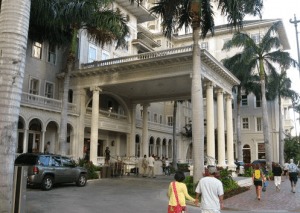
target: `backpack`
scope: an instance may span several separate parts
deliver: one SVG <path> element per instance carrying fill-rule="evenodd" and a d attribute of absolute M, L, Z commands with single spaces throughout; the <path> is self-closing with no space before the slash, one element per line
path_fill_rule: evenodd
<path fill-rule="evenodd" d="M 261 171 L 259 170 L 255 170 L 254 173 L 254 178 L 258 180 L 262 179 L 261 178 Z"/>

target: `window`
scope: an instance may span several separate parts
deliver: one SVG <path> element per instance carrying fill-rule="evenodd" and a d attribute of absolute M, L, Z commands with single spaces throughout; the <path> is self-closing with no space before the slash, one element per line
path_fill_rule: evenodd
<path fill-rule="evenodd" d="M 261 117 L 257 117 L 256 120 L 256 131 L 262 131 L 262 118 Z"/>
<path fill-rule="evenodd" d="M 160 115 L 159 122 L 160 124 L 164 123 L 162 122 L 163 118 L 162 115 Z"/>
<path fill-rule="evenodd" d="M 30 86 L 29 93 L 32 94 L 38 95 L 39 93 L 39 80 L 37 79 L 31 78 L 30 81 Z"/>
<path fill-rule="evenodd" d="M 154 122 L 157 123 L 158 121 L 158 116 L 155 112 L 154 117 Z"/>
<path fill-rule="evenodd" d="M 263 143 L 258 143 L 258 159 L 265 159 L 265 144 Z"/>
<path fill-rule="evenodd" d="M 69 103 L 73 103 L 73 90 L 69 89 L 71 90 L 68 90 L 68 101 Z"/>
<path fill-rule="evenodd" d="M 102 50 L 101 60 L 108 60 L 110 57 L 109 52 L 108 52 L 104 50 Z"/>
<path fill-rule="evenodd" d="M 42 44 L 38 42 L 33 42 L 32 52 L 32 56 L 36 58 L 41 59 L 42 57 Z"/>
<path fill-rule="evenodd" d="M 167 125 L 169 126 L 173 126 L 173 117 L 171 116 L 167 116 Z"/>
<path fill-rule="evenodd" d="M 151 121 L 150 117 L 151 119 L 150 114 L 150 112 L 148 111 L 147 115 L 148 113 L 148 121 Z"/>
<path fill-rule="evenodd" d="M 53 156 L 52 159 L 52 166 L 58 167 L 61 166 L 61 161 L 60 157 L 56 156 Z"/>
<path fill-rule="evenodd" d="M 241 98 L 241 102 L 242 106 L 247 106 L 248 104 L 248 102 L 247 95 L 242 95 Z"/>
<path fill-rule="evenodd" d="M 200 47 L 202 49 L 208 50 L 208 42 L 201 42 Z"/>
<path fill-rule="evenodd" d="M 143 117 L 143 110 L 140 110 L 140 114 L 142 120 Z"/>
<path fill-rule="evenodd" d="M 261 96 L 259 95 L 260 96 L 256 96 L 256 107 L 261 107 Z"/>
<path fill-rule="evenodd" d="M 96 61 L 97 57 L 97 49 L 95 45 L 89 44 L 88 57 L 88 63 L 90 63 Z"/>
<path fill-rule="evenodd" d="M 50 156 L 40 156 L 38 162 L 39 165 L 45 166 L 49 166 L 50 158 Z"/>
<path fill-rule="evenodd" d="M 245 129 L 249 129 L 249 119 L 247 118 L 242 118 L 242 128 Z"/>
<path fill-rule="evenodd" d="M 256 43 L 254 44 L 259 44 L 260 40 L 260 35 L 258 34 L 252 34 L 251 36 L 252 40 Z"/>
<path fill-rule="evenodd" d="M 48 62 L 54 64 L 56 63 L 56 48 L 55 46 L 50 44 L 49 46 L 48 53 Z"/>
<path fill-rule="evenodd" d="M 74 163 L 71 159 L 64 157 L 62 157 L 61 161 L 62 159 L 62 165 L 65 167 L 74 167 Z"/>
<path fill-rule="evenodd" d="M 49 98 L 53 98 L 54 96 L 54 84 L 49 82 L 46 82 L 45 87 L 45 97 Z"/>

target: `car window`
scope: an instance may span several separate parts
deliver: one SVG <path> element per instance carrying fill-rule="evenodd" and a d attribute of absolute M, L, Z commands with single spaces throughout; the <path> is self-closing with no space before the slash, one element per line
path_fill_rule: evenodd
<path fill-rule="evenodd" d="M 66 167 L 74 167 L 74 163 L 71 159 L 64 157 L 62 157 L 62 165 Z"/>
<path fill-rule="evenodd" d="M 40 156 L 38 161 L 38 165 L 39 164 L 43 166 L 49 166 L 50 158 L 50 156 Z"/>
<path fill-rule="evenodd" d="M 56 166 L 57 167 L 61 166 L 61 158 L 58 156 L 53 156 L 52 159 L 52 166 Z"/>

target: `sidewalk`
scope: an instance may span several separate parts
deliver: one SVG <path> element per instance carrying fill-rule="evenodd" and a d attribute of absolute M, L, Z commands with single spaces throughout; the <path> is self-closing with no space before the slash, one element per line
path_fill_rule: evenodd
<path fill-rule="evenodd" d="M 296 193 L 292 193 L 291 190 L 290 181 L 284 177 L 281 179 L 285 182 L 282 182 L 280 192 L 276 192 L 275 186 L 273 181 L 270 181 L 268 186 L 266 192 L 262 192 L 262 196 L 260 201 L 256 199 L 255 187 L 251 186 L 250 190 L 225 200 L 225 210 L 235 210 L 233 211 L 242 210 L 258 212 L 266 210 L 270 212 L 274 212 L 282 210 L 286 210 L 290 212 L 300 212 L 300 183 L 298 182 L 296 189 Z"/>

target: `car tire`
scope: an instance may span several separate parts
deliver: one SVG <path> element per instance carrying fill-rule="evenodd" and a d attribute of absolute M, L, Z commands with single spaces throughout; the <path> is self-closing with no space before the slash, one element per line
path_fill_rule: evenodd
<path fill-rule="evenodd" d="M 48 175 L 43 178 L 41 186 L 42 190 L 43 190 L 47 191 L 52 189 L 53 187 L 54 182 L 53 181 L 53 177 Z"/>
<path fill-rule="evenodd" d="M 82 187 L 86 185 L 87 181 L 87 176 L 84 174 L 80 174 L 76 182 L 76 185 L 80 187 Z"/>

